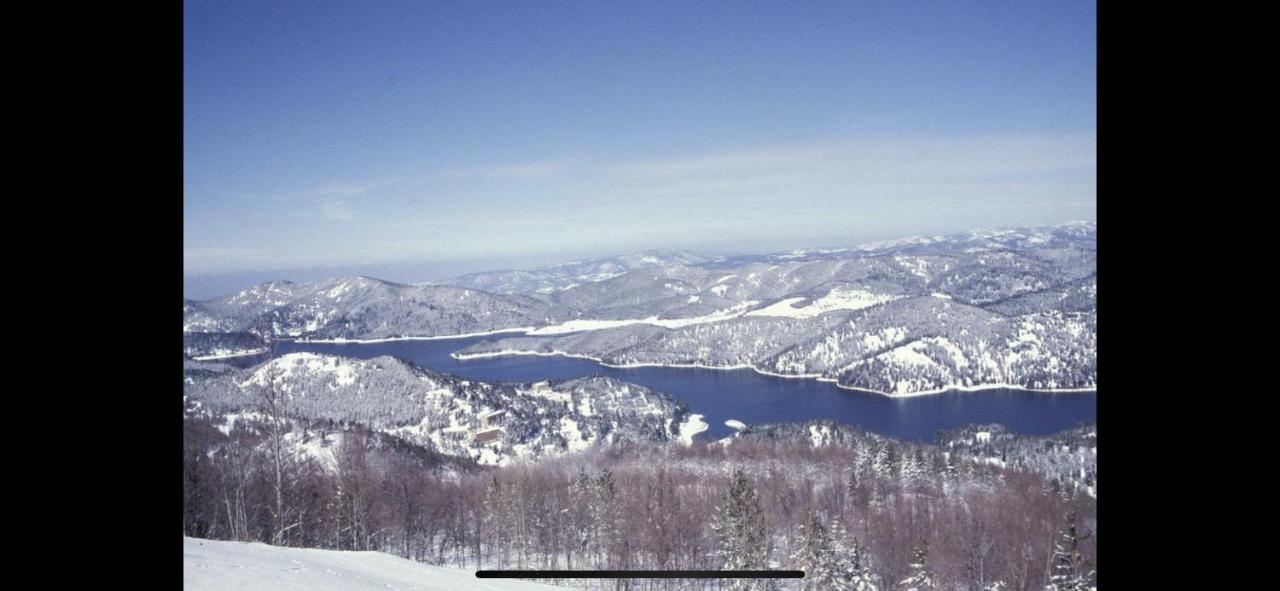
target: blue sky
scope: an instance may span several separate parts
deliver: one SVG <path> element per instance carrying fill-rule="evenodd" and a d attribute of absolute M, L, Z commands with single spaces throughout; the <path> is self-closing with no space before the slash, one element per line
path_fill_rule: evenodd
<path fill-rule="evenodd" d="M 403 281 L 657 248 L 752 252 L 839 245 L 904 235 L 1095 219 L 1096 20 L 1093 2 L 386 2 L 265 2 L 187 1 L 184 21 L 184 267 L 189 297 L 208 297 L 265 278 L 307 279 L 359 271 Z"/>

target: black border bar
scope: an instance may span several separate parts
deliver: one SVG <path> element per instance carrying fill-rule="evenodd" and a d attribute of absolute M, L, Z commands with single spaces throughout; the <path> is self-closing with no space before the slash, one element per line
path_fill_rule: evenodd
<path fill-rule="evenodd" d="M 710 579 L 740 578 L 759 579 L 804 578 L 804 571 L 798 570 L 477 570 L 476 578 L 521 579 L 568 579 L 572 578 L 591 579 L 658 578 L 687 578 Z"/>

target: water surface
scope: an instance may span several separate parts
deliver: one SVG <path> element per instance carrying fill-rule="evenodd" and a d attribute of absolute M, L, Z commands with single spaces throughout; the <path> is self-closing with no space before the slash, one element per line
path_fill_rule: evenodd
<path fill-rule="evenodd" d="M 837 388 L 833 383 L 765 376 L 750 370 L 717 370 L 654 367 L 636 368 L 608 368 L 590 360 L 547 356 L 511 356 L 456 360 L 449 354 L 472 344 L 505 335 L 453 339 L 353 344 L 279 342 L 275 353 L 311 352 L 361 358 L 393 355 L 433 370 L 479 380 L 527 382 L 602 374 L 661 391 L 687 402 L 692 412 L 702 414 L 710 427 L 702 436 L 713 439 L 729 435 L 734 431 L 723 422 L 732 418 L 747 423 L 831 419 L 899 438 L 932 442 L 938 431 L 975 423 L 1000 423 L 1017 432 L 1027 434 L 1050 434 L 1096 419 L 1096 392 L 1045 393 L 998 389 L 971 392 L 957 391 L 907 398 L 892 398 L 874 393 Z"/>

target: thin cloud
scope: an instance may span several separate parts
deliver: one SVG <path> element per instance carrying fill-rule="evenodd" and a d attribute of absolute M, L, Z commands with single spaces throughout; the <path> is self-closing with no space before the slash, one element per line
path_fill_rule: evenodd
<path fill-rule="evenodd" d="M 354 219 L 355 215 L 351 208 L 349 203 L 345 200 L 335 200 L 322 201 L 320 208 L 319 217 L 330 220 L 347 221 Z"/>
<path fill-rule="evenodd" d="M 581 162 L 576 159 L 558 159 L 511 164 L 458 168 L 445 171 L 446 174 L 464 177 L 476 177 L 500 179 L 512 179 L 516 180 L 541 178 L 565 173 L 575 168 Z"/>
<path fill-rule="evenodd" d="M 1096 196 L 1096 139 L 1092 133 L 1073 134 L 993 135 L 946 138 L 867 138 L 705 153 L 665 159 L 535 158 L 522 163 L 425 171 L 418 178 L 329 184 L 285 194 L 294 204 L 276 202 L 273 208 L 290 216 L 341 223 L 341 229 L 282 225 L 280 215 L 253 216 L 253 226 L 225 238 L 228 243 L 262 249 L 254 253 L 208 250 L 187 255 L 188 266 L 245 270 L 354 262 L 356 247 L 366 248 L 358 260 L 380 262 L 412 258 L 456 259 L 544 254 L 551 252 L 607 252 L 699 242 L 740 244 L 742 249 L 800 248 L 947 230 L 1031 223 L 1093 215 Z"/>

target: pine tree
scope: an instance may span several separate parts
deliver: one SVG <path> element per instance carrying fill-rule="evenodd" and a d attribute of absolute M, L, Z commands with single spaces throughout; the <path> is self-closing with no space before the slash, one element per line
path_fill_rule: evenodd
<path fill-rule="evenodd" d="M 919 483 L 923 478 L 925 470 L 925 463 L 921 450 L 918 448 L 911 453 L 904 454 L 901 461 L 900 476 L 900 481 L 904 489 L 910 489 Z"/>
<path fill-rule="evenodd" d="M 831 527 L 830 535 L 832 542 L 832 546 L 836 561 L 836 575 L 834 588 L 851 591 L 877 591 L 876 578 L 872 573 L 866 557 L 866 552 L 859 542 L 856 537 L 850 537 L 841 523 L 837 520 Z"/>
<path fill-rule="evenodd" d="M 916 550 L 914 561 L 909 565 L 910 575 L 899 583 L 899 588 L 903 591 L 931 591 L 936 589 L 933 573 L 929 570 L 927 561 L 928 553 L 927 542 L 923 542 Z"/>
<path fill-rule="evenodd" d="M 764 515 L 756 492 L 742 470 L 734 470 L 729 488 L 722 502 L 713 515 L 712 527 L 719 545 L 718 556 L 724 570 L 755 570 L 768 568 L 768 558 L 771 550 L 769 537 L 765 527 Z M 752 579 L 731 579 L 727 589 L 735 590 L 757 589 L 763 587 L 762 583 L 768 580 Z"/>
<path fill-rule="evenodd" d="M 1066 515 L 1064 527 L 1060 530 L 1055 546 L 1049 580 L 1049 584 L 1045 587 L 1045 591 L 1084 591 L 1089 588 L 1087 579 L 1081 572 L 1081 556 L 1079 550 L 1079 539 L 1076 523 L 1076 515 L 1073 510 Z"/>
<path fill-rule="evenodd" d="M 804 591 L 828 589 L 844 589 L 835 582 L 839 575 L 837 558 L 827 531 L 823 526 L 817 514 L 811 510 L 806 513 L 804 521 L 799 525 L 797 540 L 791 558 L 798 568 L 806 573 L 799 589 Z"/>

